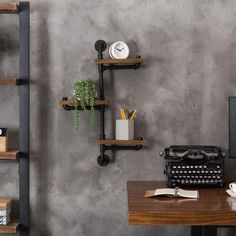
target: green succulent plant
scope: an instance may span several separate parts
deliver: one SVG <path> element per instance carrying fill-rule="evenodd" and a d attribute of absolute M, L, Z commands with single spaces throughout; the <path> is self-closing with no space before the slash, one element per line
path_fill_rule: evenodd
<path fill-rule="evenodd" d="M 94 82 L 89 79 L 85 79 L 87 80 L 81 80 L 75 83 L 73 87 L 73 97 L 75 108 L 76 130 L 77 129 L 78 131 L 80 124 L 80 112 L 78 108 L 80 105 L 82 108 L 82 109 L 89 113 L 90 119 L 90 125 L 93 126 L 95 125 L 95 111 L 94 107 L 95 103 L 95 99 L 97 96 L 97 92 L 96 87 Z M 86 109 L 89 105 L 90 109 Z"/>

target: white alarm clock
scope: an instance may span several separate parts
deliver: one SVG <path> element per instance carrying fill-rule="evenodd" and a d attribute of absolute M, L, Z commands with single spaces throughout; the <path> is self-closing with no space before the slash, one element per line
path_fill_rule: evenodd
<path fill-rule="evenodd" d="M 129 49 L 128 45 L 124 42 L 122 41 L 118 41 L 114 43 L 110 46 L 109 50 L 109 54 L 112 59 L 124 59 L 128 58 L 129 54 Z"/>

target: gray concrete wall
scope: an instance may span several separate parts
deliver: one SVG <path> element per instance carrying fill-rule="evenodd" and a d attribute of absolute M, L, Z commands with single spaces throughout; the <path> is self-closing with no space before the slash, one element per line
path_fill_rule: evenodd
<path fill-rule="evenodd" d="M 212 144 L 228 148 L 228 96 L 236 94 L 236 13 L 236 0 L 160 0 L 156 1 L 146 0 L 105 0 L 101 1 L 63 0 L 38 0 L 31 3 L 31 133 L 31 216 L 33 236 L 101 236 L 106 235 L 115 236 L 190 235 L 189 227 L 149 227 L 129 226 L 127 222 L 127 204 L 126 181 L 139 179 L 152 180 L 164 180 L 163 170 L 164 162 L 158 154 L 161 149 L 172 144 Z M 131 55 L 141 54 L 145 59 L 144 66 L 136 71 L 117 71 L 105 74 L 105 84 L 106 94 L 112 105 L 106 115 L 106 129 L 107 137 L 114 135 L 114 120 L 119 116 L 118 107 L 125 106 L 138 109 L 138 118 L 136 122 L 136 135 L 142 135 L 149 140 L 149 147 L 138 152 L 130 151 L 117 151 L 113 156 L 115 160 L 112 164 L 104 168 L 97 166 L 96 159 L 99 153 L 99 146 L 94 143 L 99 136 L 99 128 L 89 128 L 86 115 L 82 114 L 80 132 L 75 131 L 73 113 L 64 111 L 56 102 L 64 96 L 71 96 L 73 82 L 89 77 L 98 82 L 96 67 L 93 61 L 96 57 L 94 42 L 98 39 L 104 39 L 109 43 L 119 40 L 124 40 L 130 45 Z M 14 76 L 18 73 L 17 56 L 18 45 L 17 16 L 0 16 L 0 76 Z M 0 107 L 1 111 L 0 126 L 10 127 L 11 145 L 16 146 L 18 121 L 18 88 L 5 87 L 0 89 Z M 10 196 L 17 200 L 18 178 L 16 164 L 1 164 L 0 169 L 0 196 Z M 235 160 L 227 160 L 227 177 L 236 177 Z M 234 235 L 232 231 L 221 231 L 221 235 Z"/>

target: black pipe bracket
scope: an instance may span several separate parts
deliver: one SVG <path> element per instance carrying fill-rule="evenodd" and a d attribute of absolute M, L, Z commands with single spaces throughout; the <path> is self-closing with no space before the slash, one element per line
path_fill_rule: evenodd
<path fill-rule="evenodd" d="M 133 146 L 123 145 L 124 146 L 120 145 L 102 145 L 104 146 L 104 150 L 137 150 L 137 151 L 141 149 L 143 146 L 144 145 L 137 145 Z"/>

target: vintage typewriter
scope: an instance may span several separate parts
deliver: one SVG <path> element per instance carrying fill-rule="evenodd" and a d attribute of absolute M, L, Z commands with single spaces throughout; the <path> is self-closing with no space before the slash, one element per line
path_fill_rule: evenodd
<path fill-rule="evenodd" d="M 165 173 L 167 177 L 167 183 L 169 187 L 186 186 L 211 187 L 209 186 L 224 187 L 224 161 L 225 153 L 219 147 L 213 146 L 199 146 L 195 145 L 191 146 L 181 145 L 179 146 L 171 146 L 168 148 L 166 148 L 159 154 L 166 159 Z"/>

